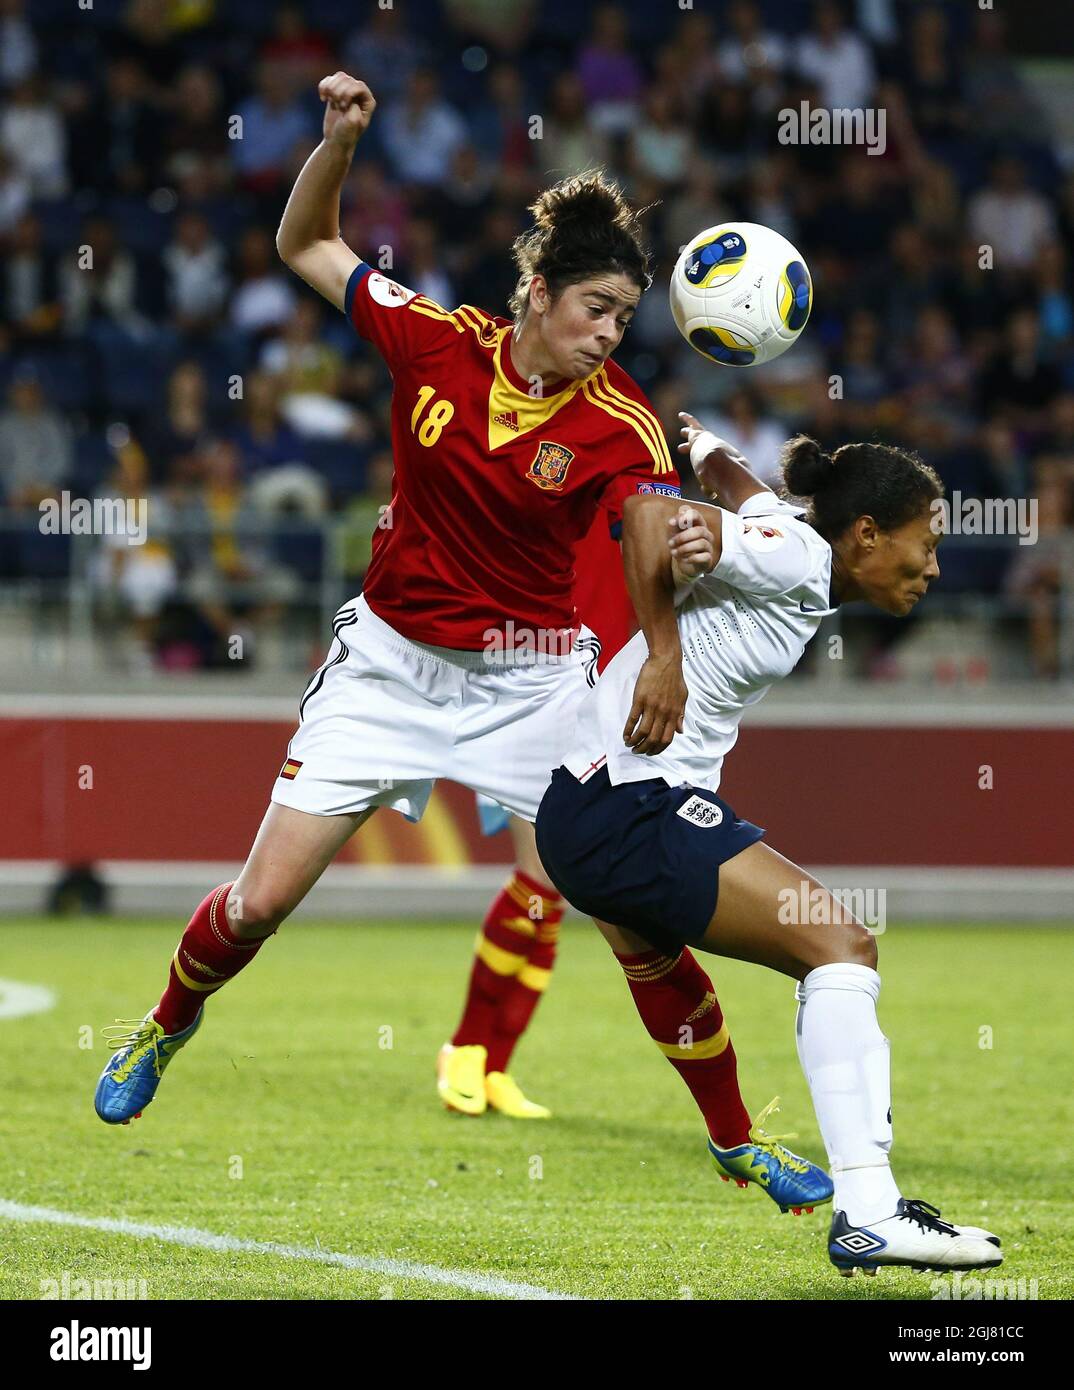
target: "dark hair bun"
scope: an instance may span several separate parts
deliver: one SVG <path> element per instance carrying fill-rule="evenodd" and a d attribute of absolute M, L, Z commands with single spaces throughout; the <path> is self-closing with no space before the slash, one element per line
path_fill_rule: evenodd
<path fill-rule="evenodd" d="M 546 233 L 561 233 L 570 228 L 580 226 L 588 231 L 616 226 L 633 232 L 637 225 L 637 217 L 624 198 L 620 189 L 605 177 L 600 169 L 592 169 L 564 180 L 541 193 L 531 208 L 537 228 Z"/>
<path fill-rule="evenodd" d="M 807 436 L 800 435 L 788 442 L 784 447 L 782 463 L 783 476 L 787 492 L 796 497 L 812 497 L 830 484 L 834 474 L 834 463 L 831 456 L 823 452 L 817 442 Z"/>

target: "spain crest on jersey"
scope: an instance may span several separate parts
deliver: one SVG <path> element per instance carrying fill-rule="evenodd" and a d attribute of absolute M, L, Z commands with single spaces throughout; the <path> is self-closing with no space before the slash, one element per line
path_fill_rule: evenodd
<path fill-rule="evenodd" d="M 563 487 L 569 466 L 574 457 L 574 453 L 563 445 L 553 442 L 541 441 L 536 455 L 531 463 L 526 477 L 545 490 L 559 490 Z"/>

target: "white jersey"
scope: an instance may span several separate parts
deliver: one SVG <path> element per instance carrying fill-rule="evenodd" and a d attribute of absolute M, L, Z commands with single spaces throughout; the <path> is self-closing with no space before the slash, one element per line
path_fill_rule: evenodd
<path fill-rule="evenodd" d="M 715 792 L 719 788 L 723 760 L 737 740 L 739 724 L 745 709 L 761 700 L 771 685 L 794 669 L 824 616 L 834 611 L 830 598 L 832 547 L 803 519 L 804 511 L 765 491 L 748 498 L 737 514 L 721 509 L 722 552 L 714 571 L 676 593 L 684 678 L 689 691 L 683 729 L 659 756 L 638 755 L 623 743 L 623 729 L 632 704 L 635 683 L 649 650 L 640 631 L 615 657 L 580 706 L 565 765 L 582 782 L 606 765 L 612 785 L 662 777 L 672 786 L 688 784 Z"/>

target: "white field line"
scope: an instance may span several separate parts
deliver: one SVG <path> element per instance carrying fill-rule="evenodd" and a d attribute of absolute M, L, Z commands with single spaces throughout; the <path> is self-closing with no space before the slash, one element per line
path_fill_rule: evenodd
<path fill-rule="evenodd" d="M 573 1297 L 534 1285 L 513 1282 L 495 1275 L 487 1275 L 415 1262 L 352 1255 L 324 1249 L 242 1239 L 189 1227 L 151 1224 L 105 1217 L 87 1217 L 50 1208 L 23 1204 L 0 1198 L 0 1219 L 30 1223 L 44 1223 L 95 1230 L 140 1239 L 154 1239 L 172 1244 L 224 1253 L 228 1252 L 271 1255 L 288 1259 L 311 1261 L 388 1277 L 412 1279 L 506 1299 L 564 1301 Z"/>
<path fill-rule="evenodd" d="M 52 990 L 44 986 L 23 983 L 0 978 L 0 1019 L 11 1019 L 45 1011 L 53 1007 L 56 1002 L 56 995 Z"/>

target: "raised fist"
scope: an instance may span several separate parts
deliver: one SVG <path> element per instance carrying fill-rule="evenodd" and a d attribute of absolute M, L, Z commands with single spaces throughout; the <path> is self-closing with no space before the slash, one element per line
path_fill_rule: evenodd
<path fill-rule="evenodd" d="M 352 148 L 369 125 L 376 103 L 372 93 L 365 83 L 342 72 L 337 72 L 319 82 L 318 95 L 326 104 L 323 131 L 324 140 Z"/>

